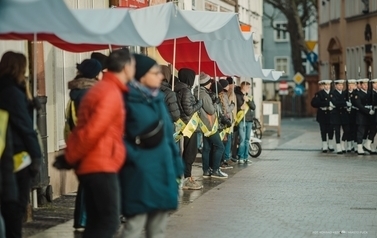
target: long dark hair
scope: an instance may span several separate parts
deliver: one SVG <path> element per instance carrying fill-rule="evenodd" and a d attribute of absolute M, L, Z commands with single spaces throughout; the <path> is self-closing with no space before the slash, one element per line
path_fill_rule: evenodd
<path fill-rule="evenodd" d="M 18 53 L 10 51 L 4 53 L 0 61 L 0 78 L 1 78 L 6 75 L 6 76 L 11 77 L 15 80 L 16 80 L 18 84 L 20 84 L 25 80 L 25 76 L 27 61 L 25 55 Z"/>

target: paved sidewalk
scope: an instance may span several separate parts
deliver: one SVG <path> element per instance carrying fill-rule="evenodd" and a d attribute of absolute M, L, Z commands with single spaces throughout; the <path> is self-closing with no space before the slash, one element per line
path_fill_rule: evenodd
<path fill-rule="evenodd" d="M 311 118 L 302 120 L 284 121 L 282 137 L 278 138 L 273 135 L 263 139 L 263 151 L 261 157 L 253 160 L 253 165 L 244 167 L 227 180 L 200 196 L 192 193 L 185 193 L 184 197 L 193 195 L 193 199 L 171 215 L 168 225 L 167 238 L 204 237 L 202 238 L 241 237 L 250 238 L 319 237 L 377 237 L 377 156 L 358 156 L 354 154 L 341 155 L 320 153 L 320 146 L 318 126 Z M 35 238 L 74 237 L 71 221 L 32 237 Z M 270 145 L 275 142 L 275 146 Z"/>

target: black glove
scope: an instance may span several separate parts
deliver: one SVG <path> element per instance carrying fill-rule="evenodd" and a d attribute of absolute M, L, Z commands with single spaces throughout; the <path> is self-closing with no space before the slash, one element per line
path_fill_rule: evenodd
<path fill-rule="evenodd" d="M 60 155 L 55 158 L 55 162 L 53 163 L 53 167 L 54 167 L 59 170 L 69 170 L 74 168 L 74 167 L 67 163 L 66 158 L 65 160 L 65 155 L 63 154 L 61 155 Z"/>
<path fill-rule="evenodd" d="M 40 103 L 39 99 L 35 97 L 35 98 L 32 99 L 32 103 L 34 108 L 38 111 L 42 108 L 42 104 Z"/>
<path fill-rule="evenodd" d="M 41 165 L 41 159 L 39 159 L 33 158 L 31 163 L 28 168 L 29 168 L 29 171 L 32 178 L 36 177 L 40 171 Z"/>

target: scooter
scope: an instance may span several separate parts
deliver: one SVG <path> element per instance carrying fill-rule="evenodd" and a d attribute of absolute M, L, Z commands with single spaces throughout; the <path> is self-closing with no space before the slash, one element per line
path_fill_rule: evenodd
<path fill-rule="evenodd" d="M 259 157 L 262 151 L 262 145 L 261 147 L 262 140 L 259 139 L 255 137 L 251 137 L 249 141 L 249 155 L 254 158 L 255 158 Z"/>

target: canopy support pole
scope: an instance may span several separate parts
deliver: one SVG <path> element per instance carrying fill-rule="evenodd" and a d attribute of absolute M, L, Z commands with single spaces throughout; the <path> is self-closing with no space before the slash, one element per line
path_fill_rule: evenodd
<path fill-rule="evenodd" d="M 109 47 L 110 54 L 113 50 L 112 49 L 112 45 L 111 44 L 108 45 Z"/>
<path fill-rule="evenodd" d="M 216 63 L 214 60 L 214 73 L 215 83 L 216 97 L 218 97 L 218 92 L 217 77 Z"/>
<path fill-rule="evenodd" d="M 201 43 L 199 40 L 199 58 L 198 62 L 199 60 L 198 65 L 198 99 L 199 101 L 200 87 L 200 80 L 201 64 Z"/>
<path fill-rule="evenodd" d="M 176 59 L 176 38 L 174 39 L 173 54 L 173 59 L 172 74 L 172 91 L 174 91 L 175 75 Z M 168 78 L 167 80 L 169 80 Z"/>

